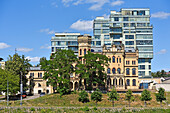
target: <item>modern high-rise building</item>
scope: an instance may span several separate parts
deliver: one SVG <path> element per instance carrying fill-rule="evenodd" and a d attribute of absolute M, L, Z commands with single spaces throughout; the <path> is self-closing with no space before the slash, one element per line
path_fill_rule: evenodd
<path fill-rule="evenodd" d="M 119 45 L 124 44 L 125 48 L 130 49 L 139 49 L 138 70 L 139 77 L 151 77 L 151 60 L 153 57 L 153 27 L 150 23 L 150 9 L 146 8 L 124 8 L 119 11 L 121 12 L 111 11 L 109 18 L 100 17 L 96 17 L 94 21 L 93 28 L 93 32 L 94 36 L 92 40 L 92 50 L 95 51 L 100 51 L 101 47 L 105 45 L 109 48 L 110 48 L 112 44 Z"/>
<path fill-rule="evenodd" d="M 55 33 L 55 36 L 51 38 L 51 53 L 55 53 L 57 49 L 66 49 L 66 50 L 70 49 L 74 51 L 77 56 L 78 54 L 78 44 L 77 37 L 81 34 L 79 33 Z"/>

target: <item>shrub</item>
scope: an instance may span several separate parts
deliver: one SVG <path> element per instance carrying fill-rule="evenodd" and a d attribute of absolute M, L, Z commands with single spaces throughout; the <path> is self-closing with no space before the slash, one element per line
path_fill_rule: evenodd
<path fill-rule="evenodd" d="M 78 100 L 83 103 L 89 102 L 88 93 L 84 90 L 79 93 L 79 97 Z"/>
<path fill-rule="evenodd" d="M 35 108 L 30 108 L 31 111 L 35 111 Z"/>

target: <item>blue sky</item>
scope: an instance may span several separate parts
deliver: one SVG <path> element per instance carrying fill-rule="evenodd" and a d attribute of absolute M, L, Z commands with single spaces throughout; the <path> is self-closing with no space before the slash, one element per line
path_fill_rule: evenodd
<path fill-rule="evenodd" d="M 153 31 L 154 35 L 154 58 L 152 61 L 152 71 L 157 71 L 163 69 L 169 72 L 170 68 L 170 14 L 170 6 L 169 8 L 170 0 L 0 0 L 0 57 L 4 58 L 4 60 L 7 60 L 8 55 L 13 55 L 15 52 L 15 48 L 17 48 L 17 53 L 21 55 L 24 54 L 27 58 L 31 59 L 31 63 L 35 66 L 38 62 L 39 58 L 43 56 L 49 58 L 50 54 L 50 40 L 53 35 L 54 37 L 54 32 L 73 32 L 88 33 L 92 35 L 92 20 L 97 16 L 106 16 L 106 17 L 110 14 L 110 10 L 120 11 L 121 8 L 150 8 L 151 18 L 151 23 L 154 27 Z"/>

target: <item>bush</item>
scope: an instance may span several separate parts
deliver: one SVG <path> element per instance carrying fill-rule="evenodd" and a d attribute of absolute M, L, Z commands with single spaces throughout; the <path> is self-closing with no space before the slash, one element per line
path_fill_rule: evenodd
<path fill-rule="evenodd" d="M 83 108 L 80 109 L 83 111 L 89 111 L 90 109 L 86 106 Z"/>
<path fill-rule="evenodd" d="M 69 92 L 70 92 L 68 88 L 64 87 L 58 90 L 60 94 L 60 97 L 64 95 L 69 94 Z"/>
<path fill-rule="evenodd" d="M 88 93 L 84 90 L 79 93 L 79 97 L 78 100 L 83 103 L 89 102 Z"/>
<path fill-rule="evenodd" d="M 97 109 L 97 107 L 94 107 L 93 110 L 96 111 Z"/>
<path fill-rule="evenodd" d="M 35 111 L 35 108 L 30 108 L 31 111 Z"/>

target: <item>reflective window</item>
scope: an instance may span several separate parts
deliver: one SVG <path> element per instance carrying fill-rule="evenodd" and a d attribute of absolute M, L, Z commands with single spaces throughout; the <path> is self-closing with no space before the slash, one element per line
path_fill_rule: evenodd
<path fill-rule="evenodd" d="M 129 68 L 127 68 L 126 71 L 126 75 L 130 75 Z"/>
<path fill-rule="evenodd" d="M 114 67 L 112 70 L 113 75 L 114 74 L 116 73 L 116 69 Z"/>
<path fill-rule="evenodd" d="M 136 79 L 133 79 L 133 86 L 136 86 Z"/>
<path fill-rule="evenodd" d="M 110 68 L 108 68 L 107 71 L 108 74 L 110 74 Z"/>
<path fill-rule="evenodd" d="M 118 74 L 121 74 L 121 69 L 119 67 L 117 70 Z"/>
<path fill-rule="evenodd" d="M 126 41 L 125 44 L 128 45 L 134 45 L 134 41 Z"/>
<path fill-rule="evenodd" d="M 132 70 L 132 74 L 135 75 L 136 75 L 136 69 L 134 67 Z"/>
<path fill-rule="evenodd" d="M 138 68 L 141 69 L 145 69 L 145 65 L 139 65 Z"/>
<path fill-rule="evenodd" d="M 114 21 L 119 21 L 119 18 L 118 17 L 114 17 Z"/>
<path fill-rule="evenodd" d="M 130 80 L 128 78 L 126 81 L 127 86 L 130 86 Z"/>
<path fill-rule="evenodd" d="M 86 49 L 84 49 L 84 55 L 86 55 Z"/>
<path fill-rule="evenodd" d="M 115 63 L 115 57 L 113 55 L 112 60 L 112 62 Z"/>
<path fill-rule="evenodd" d="M 125 39 L 134 39 L 134 35 L 125 35 Z"/>
<path fill-rule="evenodd" d="M 129 18 L 127 17 L 123 17 L 123 21 L 128 21 Z"/>

